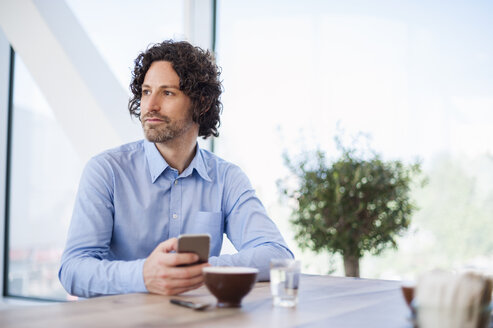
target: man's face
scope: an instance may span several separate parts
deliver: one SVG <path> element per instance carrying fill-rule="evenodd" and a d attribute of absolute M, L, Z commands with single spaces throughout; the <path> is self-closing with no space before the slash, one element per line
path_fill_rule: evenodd
<path fill-rule="evenodd" d="M 179 89 L 179 77 L 172 67 L 171 63 L 166 61 L 154 61 L 146 73 L 142 87 L 141 104 L 141 112 L 140 117 L 146 139 L 155 143 L 164 143 L 191 133 L 198 133 L 198 124 L 194 123 L 192 119 L 191 106 L 191 99 Z"/>

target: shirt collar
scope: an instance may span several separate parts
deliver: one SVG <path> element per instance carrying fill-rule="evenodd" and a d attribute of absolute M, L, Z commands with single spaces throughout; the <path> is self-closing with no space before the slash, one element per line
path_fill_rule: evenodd
<path fill-rule="evenodd" d="M 150 173 L 152 183 L 154 183 L 159 176 L 169 167 L 169 165 L 162 156 L 158 150 L 154 143 L 144 140 L 144 147 Z M 206 163 L 203 157 L 203 153 L 197 142 L 196 147 L 196 151 L 195 155 L 190 164 L 180 175 L 180 177 L 186 177 L 192 174 L 194 169 L 198 173 L 201 178 L 209 182 L 213 182 L 208 174 L 207 167 Z"/>

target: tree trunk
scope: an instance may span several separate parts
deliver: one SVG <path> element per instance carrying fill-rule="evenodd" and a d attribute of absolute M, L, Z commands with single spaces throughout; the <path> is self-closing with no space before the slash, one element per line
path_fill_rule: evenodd
<path fill-rule="evenodd" d="M 358 277 L 360 276 L 359 269 L 359 258 L 351 255 L 343 255 L 344 266 L 345 270 L 345 275 L 348 277 Z"/>

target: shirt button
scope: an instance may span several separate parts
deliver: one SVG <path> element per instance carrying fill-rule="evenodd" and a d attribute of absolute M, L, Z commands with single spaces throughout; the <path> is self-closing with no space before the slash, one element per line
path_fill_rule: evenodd
<path fill-rule="evenodd" d="M 172 216 L 174 219 L 178 218 L 178 215 L 177 214 L 173 214 Z"/>
<path fill-rule="evenodd" d="M 174 183 L 174 185 L 177 185 L 178 184 L 178 180 L 175 180 Z"/>

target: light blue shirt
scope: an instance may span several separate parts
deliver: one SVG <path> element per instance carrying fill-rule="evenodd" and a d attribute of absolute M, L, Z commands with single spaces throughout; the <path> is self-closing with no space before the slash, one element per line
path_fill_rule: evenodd
<path fill-rule="evenodd" d="M 143 266 L 145 259 L 161 241 L 187 233 L 208 233 L 211 237 L 211 245 L 209 263 L 215 265 L 255 267 L 259 269 L 259 280 L 267 280 L 269 276 L 269 259 L 274 258 L 293 258 L 292 254 L 274 223 L 268 216 L 245 174 L 236 166 L 197 146 L 197 151 L 190 165 L 181 173 L 168 165 L 153 143 L 141 140 L 105 152 L 92 158 L 87 164 L 81 178 L 65 250 L 62 257 L 59 278 L 63 286 L 70 294 L 84 297 L 133 292 L 147 292 L 143 278 Z M 220 255 L 224 232 L 239 252 L 231 255 Z"/>

